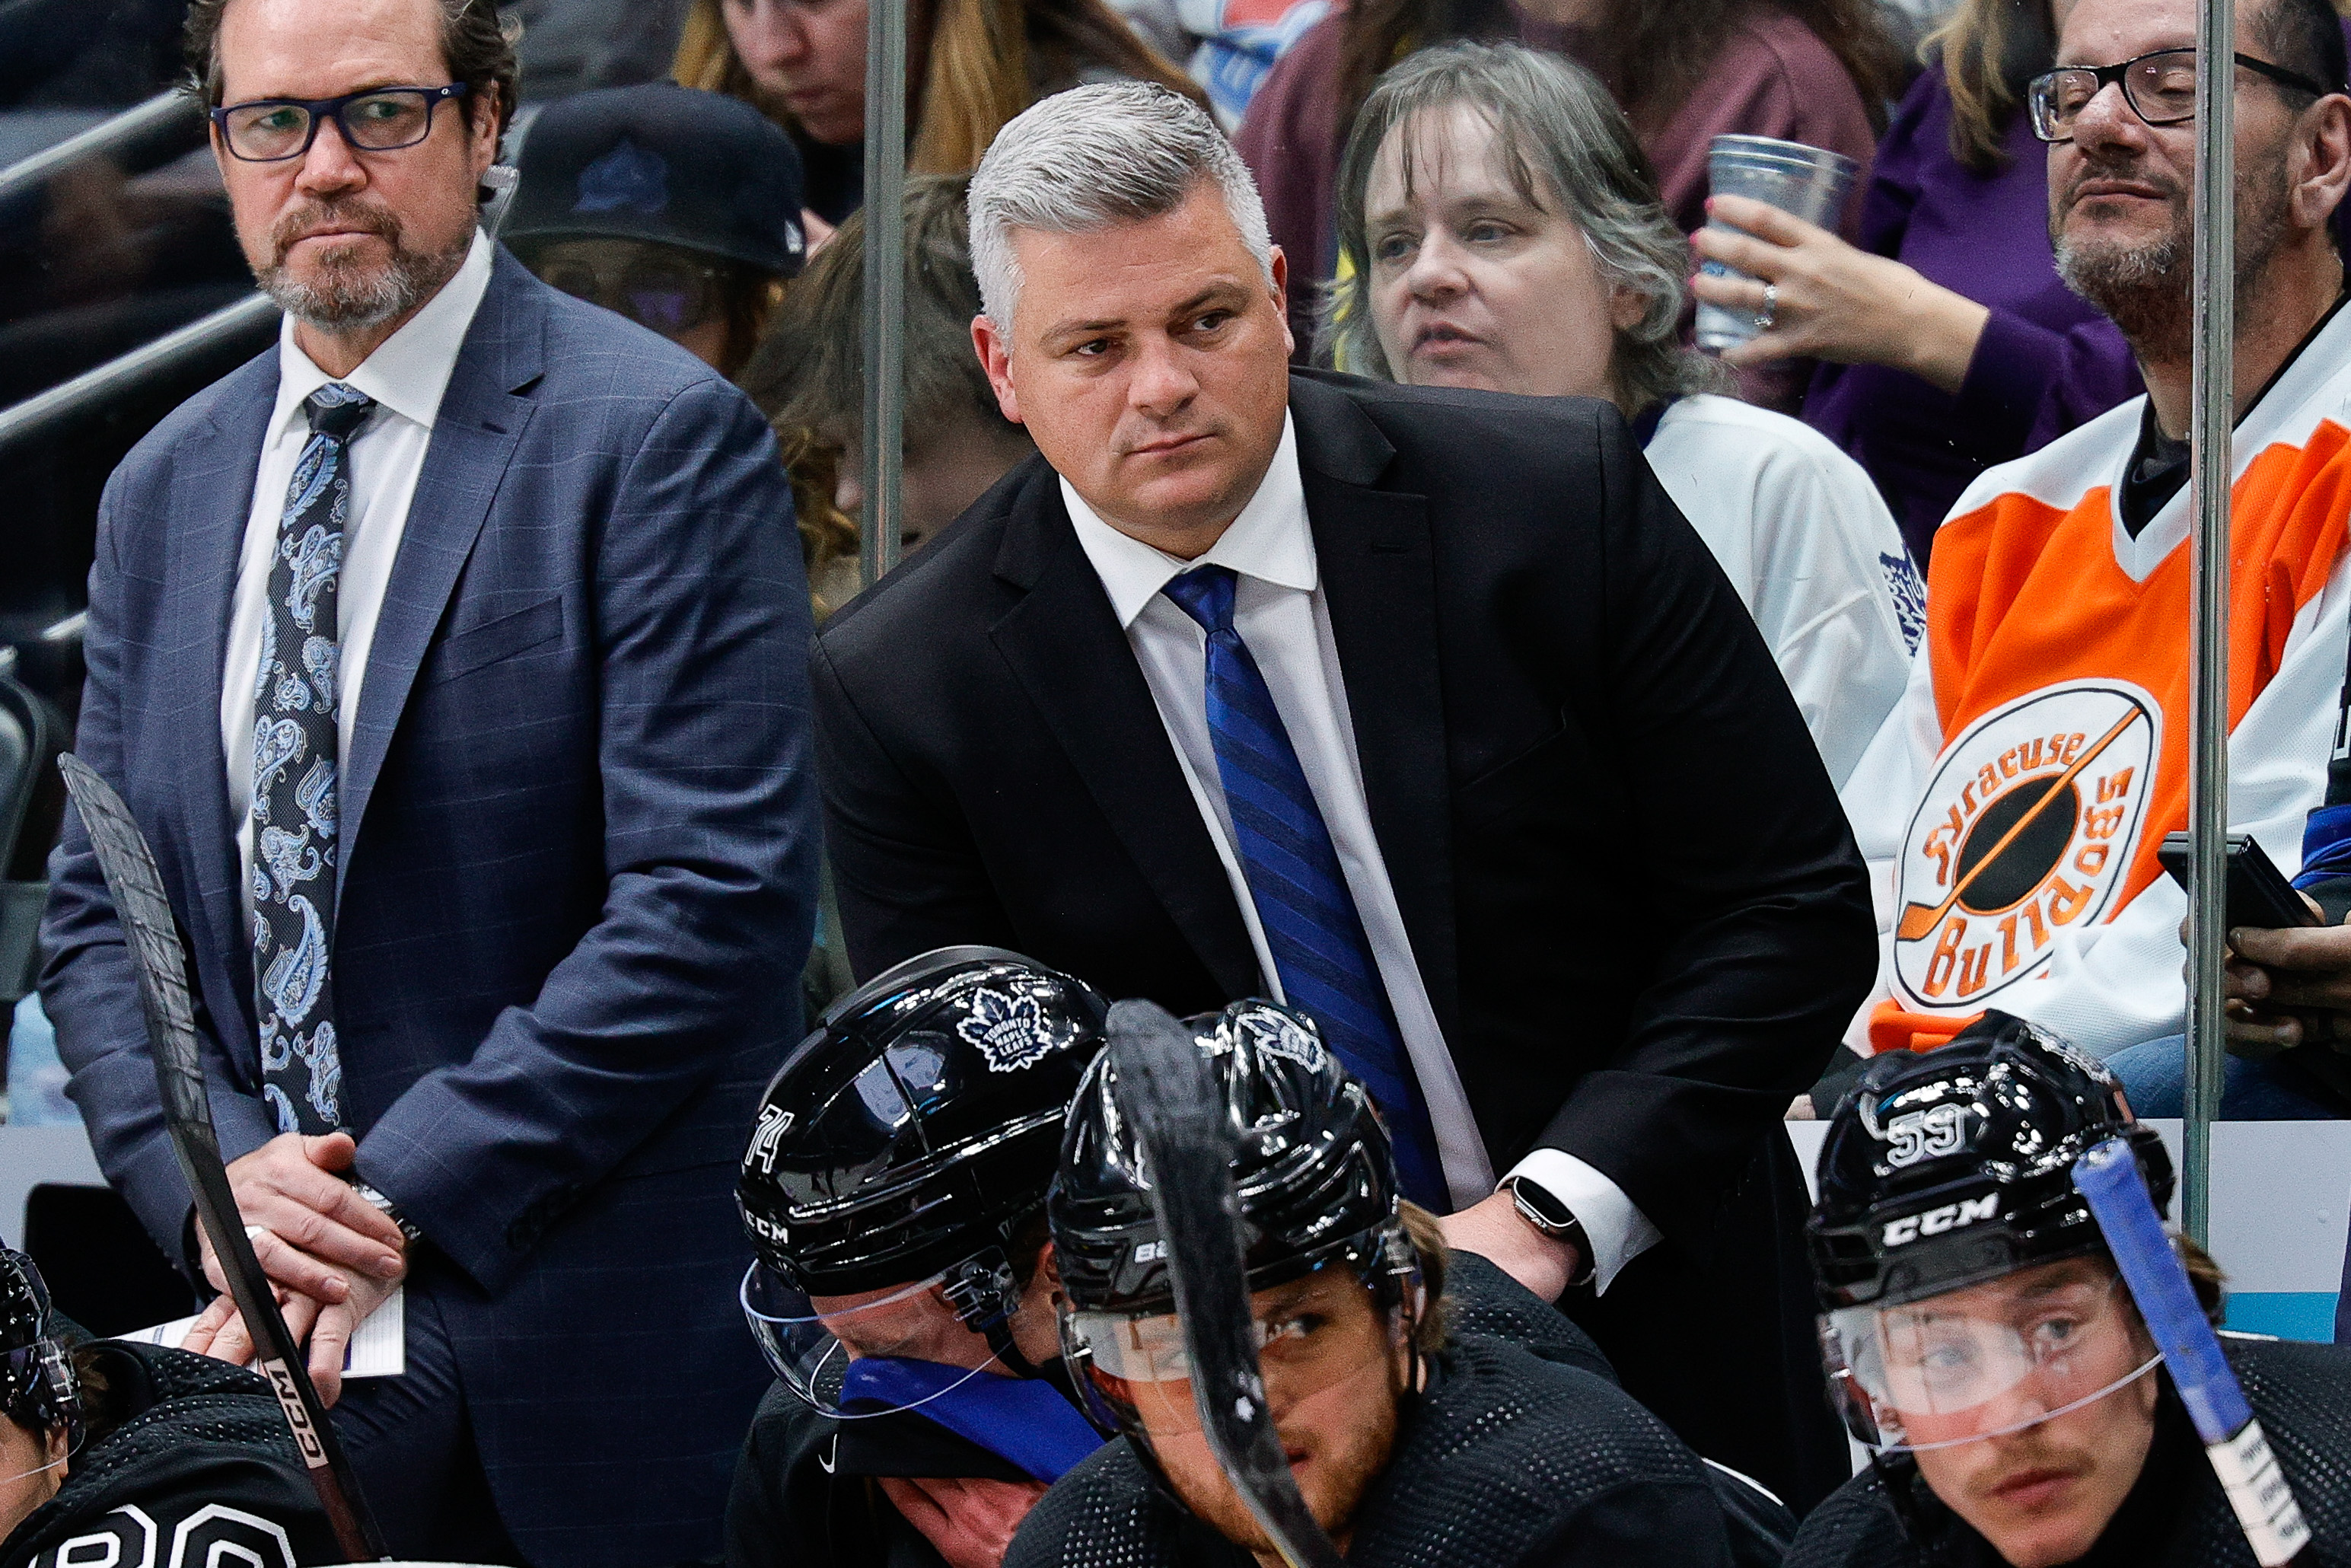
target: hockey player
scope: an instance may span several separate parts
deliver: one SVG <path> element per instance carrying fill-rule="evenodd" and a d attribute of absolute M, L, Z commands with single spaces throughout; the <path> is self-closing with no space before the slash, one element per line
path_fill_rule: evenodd
<path fill-rule="evenodd" d="M 1806 1518 L 1788 1568 L 2039 1568 L 2074 1563 L 2158 1568 L 2252 1563 L 2256 1561 L 2071 1170 L 2080 1155 L 2112 1137 L 2127 1138 L 2158 1208 L 2173 1186 L 2170 1163 L 2153 1130 L 2134 1121 L 2108 1071 L 2033 1025 L 1993 1011 L 1937 1052 L 1877 1060 L 1835 1113 L 1820 1162 L 1820 1197 L 1809 1228 L 1831 1378 L 1852 1433 L 1873 1448 L 1873 1465 Z M 2225 1352 L 2314 1533 L 2298 1563 L 2351 1563 L 2351 1349 L 2231 1337 Z M 2219 1315 L 2219 1273 L 2185 1241 L 2179 1244 L 2208 1315 Z"/>
<path fill-rule="evenodd" d="M 729 1568 L 994 1568 L 1018 1523 L 1049 1483 L 1102 1442 L 1071 1397 L 1061 1364 L 1042 1208 L 1067 1107 L 1085 1066 L 1102 1046 L 1105 1003 L 1080 981 L 998 949 L 956 946 L 910 958 L 837 1003 L 768 1084 L 741 1168 L 737 1203 L 758 1259 L 745 1281 L 742 1307 L 779 1380 L 760 1404 L 737 1469 L 726 1521 Z"/>
<path fill-rule="evenodd" d="M 1401 1207 L 1388 1138 L 1361 1088 L 1301 1019 L 1270 1003 L 1243 1001 L 1190 1022 L 1241 1141 L 1233 1166 L 1267 1396 L 1301 1493 L 1352 1564 L 1447 1561 L 1499 1568 L 1520 1564 L 1722 1564 L 1731 1561 L 1722 1513 L 1702 1465 L 1656 1420 L 1602 1377 L 1478 1333 L 1447 1331 L 1445 1249 L 1432 1221 Z M 1072 1108 L 1049 1212 L 1064 1299 L 1062 1330 L 1073 1382 L 1099 1419 L 1123 1435 L 1068 1474 L 1027 1517 L 1005 1567 L 1240 1568 L 1278 1560 L 1200 1436 L 1158 1223 L 1132 1134 L 1117 1113 L 1104 1059 L 1091 1070 Z"/>
<path fill-rule="evenodd" d="M 1990 1006 L 2035 1020 L 2097 1056 L 2180 1031 L 2183 894 L 2158 866 L 2158 845 L 2186 821 L 2189 741 L 2189 504 L 2187 495 L 2196 0 L 2080 0 L 2065 19 L 2055 68 L 2030 84 L 2027 108 L 2049 151 L 2052 235 L 2065 281 L 2118 323 L 2136 350 L 2149 392 L 1976 481 L 1937 535 L 1930 562 L 1927 634 L 1906 695 L 1846 787 L 1844 800 L 1876 877 L 1888 953 L 1863 1051 L 1939 1046 Z M 2342 568 L 2351 492 L 2351 319 L 2329 221 L 2351 180 L 2351 113 L 2340 25 L 2327 0 L 2245 0 L 2237 9 L 2235 431 L 2230 644 L 2230 821 L 2293 875 L 2305 815 L 2320 800 L 2336 715 L 2351 588 Z"/>
<path fill-rule="evenodd" d="M 85 1339 L 54 1314 L 37 1268 L 23 1254 L 0 1248 L 0 1568 L 68 1568 L 238 1563 L 282 1568 L 344 1561 L 277 1400 L 259 1375 L 179 1349 Z"/>

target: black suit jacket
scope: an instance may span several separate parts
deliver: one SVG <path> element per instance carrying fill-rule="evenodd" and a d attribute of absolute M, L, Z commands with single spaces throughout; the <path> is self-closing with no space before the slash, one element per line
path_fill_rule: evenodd
<path fill-rule="evenodd" d="M 1874 927 L 1862 862 L 1800 716 L 1737 594 L 1652 476 L 1624 421 L 1604 402 L 1405 388 L 1300 371 L 1290 395 L 1309 513 L 1375 831 L 1420 971 L 1497 1170 L 1540 1145 L 1568 1150 L 1611 1176 L 1667 1235 L 1698 1242 L 1763 1131 L 1822 1070 L 1874 972 Z M 1042 459 L 1019 465 L 925 551 L 827 623 L 813 651 L 820 769 L 844 930 L 860 975 L 947 943 L 998 943 L 1081 976 L 1112 997 L 1147 996 L 1183 1014 L 1259 991 L 1259 970 L 1235 900 L 1136 662 Z"/>

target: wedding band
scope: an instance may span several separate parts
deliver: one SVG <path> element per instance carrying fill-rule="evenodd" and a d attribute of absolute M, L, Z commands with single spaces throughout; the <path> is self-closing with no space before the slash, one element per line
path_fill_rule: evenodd
<path fill-rule="evenodd" d="M 272 1234 L 266 1227 L 256 1225 L 249 1225 L 245 1228 L 245 1234 L 248 1240 L 254 1240 L 263 1236 Z"/>
<path fill-rule="evenodd" d="M 1777 293 L 1775 284 L 1765 283 L 1762 304 L 1753 318 L 1754 323 L 1760 331 L 1768 331 L 1773 329 L 1776 324 L 1776 313 Z"/>

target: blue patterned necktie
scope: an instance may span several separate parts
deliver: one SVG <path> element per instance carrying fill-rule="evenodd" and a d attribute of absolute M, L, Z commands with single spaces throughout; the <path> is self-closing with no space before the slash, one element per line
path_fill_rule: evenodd
<path fill-rule="evenodd" d="M 1233 624 L 1237 575 L 1228 568 L 1209 565 L 1176 577 L 1162 591 L 1207 632 L 1206 693 L 1207 722 L 1239 860 L 1287 1000 L 1313 1018 L 1341 1061 L 1364 1082 L 1388 1122 L 1405 1196 L 1440 1213 L 1451 1208 L 1428 1114 L 1330 833 L 1259 666 Z"/>
<path fill-rule="evenodd" d="M 320 1134 L 343 1125 L 340 1099 L 341 1073 L 329 965 L 334 931 L 337 867 L 340 664 L 339 587 L 350 494 L 349 443 L 375 405 L 371 398 L 341 383 L 328 383 L 305 401 L 310 430 L 290 482 L 268 577 L 268 611 L 256 676 L 251 810 L 254 964 L 264 1092 L 282 1131 Z"/>

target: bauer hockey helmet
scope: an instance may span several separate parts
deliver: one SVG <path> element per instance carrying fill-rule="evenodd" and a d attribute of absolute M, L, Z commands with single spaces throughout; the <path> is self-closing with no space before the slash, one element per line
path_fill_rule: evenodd
<path fill-rule="evenodd" d="M 43 1433 L 63 1427 L 71 1441 L 78 1437 L 80 1406 L 78 1384 L 68 1353 L 54 1334 L 49 1294 L 36 1264 L 23 1253 L 0 1247 L 0 1411 L 28 1430 Z"/>
<path fill-rule="evenodd" d="M 1106 1003 L 1082 982 L 1005 950 L 963 946 L 920 956 L 888 970 L 833 1006 L 768 1083 L 738 1173 L 737 1207 L 758 1259 L 745 1280 L 742 1301 L 755 1334 L 780 1377 L 821 1409 L 836 1402 L 844 1359 L 839 1339 L 858 1337 L 838 1301 L 853 1299 L 869 1326 L 936 1291 L 1016 1373 L 1030 1374 L 1004 1327 L 1019 1294 L 1008 1243 L 1040 1211 L 1053 1172 L 1065 1111 L 1087 1064 L 1102 1047 Z"/>
<path fill-rule="evenodd" d="M 1389 1137 L 1365 1090 L 1325 1047 L 1310 1019 L 1270 1001 L 1249 1000 L 1185 1020 L 1219 1089 L 1238 1143 L 1231 1167 L 1248 1289 L 1261 1292 L 1336 1264 L 1364 1281 L 1382 1312 L 1400 1314 L 1405 1335 L 1425 1309 L 1420 1260 L 1403 1228 L 1399 1187 Z M 1098 1057 L 1072 1104 L 1048 1210 L 1065 1303 L 1061 1321 L 1065 1357 L 1088 1413 L 1106 1429 L 1132 1429 L 1151 1388 L 1167 1394 L 1152 1406 L 1180 1423 L 1188 1419 L 1189 1388 L 1166 1260 L 1169 1245 L 1156 1216 L 1141 1147 L 1119 1110 L 1110 1055 Z M 1267 1375 L 1275 1376 L 1276 1354 L 1268 1340 Z"/>
<path fill-rule="evenodd" d="M 2168 1202 L 2173 1181 L 2170 1161 L 2155 1130 L 2132 1119 L 2115 1077 L 2055 1034 L 2007 1014 L 1990 1012 L 1946 1046 L 1927 1053 L 1895 1052 L 1876 1059 L 1834 1113 L 1819 1164 L 1820 1197 L 1806 1228 L 1820 1304 L 1823 1360 L 1848 1430 L 1880 1451 L 1978 1440 L 2090 1402 L 2151 1369 L 2111 1269 L 2067 1284 L 2046 1283 L 2013 1300 L 1997 1282 L 2048 1263 L 2108 1253 L 2102 1231 L 2072 1178 L 2076 1159 L 2107 1139 L 2126 1139 L 2155 1205 Z M 2031 1378 L 2032 1400 L 2010 1394 Z"/>

